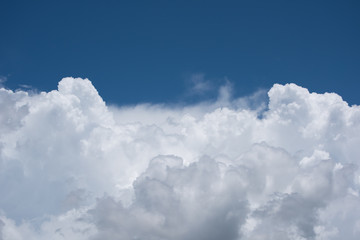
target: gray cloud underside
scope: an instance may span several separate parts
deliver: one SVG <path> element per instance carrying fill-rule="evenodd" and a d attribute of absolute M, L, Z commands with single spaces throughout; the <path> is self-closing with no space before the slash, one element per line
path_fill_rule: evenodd
<path fill-rule="evenodd" d="M 89 80 L 66 78 L 59 82 L 58 89 L 47 93 L 31 93 L 0 89 L 0 240 L 85 239 L 170 240 L 301 239 L 358 239 L 360 232 L 360 172 L 358 168 L 360 152 L 360 106 L 350 106 L 334 93 L 316 94 L 294 84 L 276 85 L 268 92 L 269 102 L 268 107 L 260 104 L 250 108 L 250 98 L 231 99 L 226 86 L 220 90 L 218 101 L 187 106 L 143 105 L 123 107 L 107 106 Z"/>

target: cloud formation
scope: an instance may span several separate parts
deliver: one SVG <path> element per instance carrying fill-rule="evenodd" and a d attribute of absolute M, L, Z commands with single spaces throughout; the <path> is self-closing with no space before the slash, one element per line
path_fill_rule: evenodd
<path fill-rule="evenodd" d="M 358 168 L 360 152 L 360 106 L 350 106 L 334 93 L 316 94 L 294 84 L 281 85 L 275 84 L 268 92 L 268 107 L 258 103 L 258 94 L 248 98 L 232 99 L 227 85 L 220 89 L 218 101 L 185 106 L 173 106 L 144 104 L 135 106 L 107 106 L 89 80 L 76 78 L 65 78 L 59 82 L 58 90 L 38 93 L 0 89 L 0 240 L 35 239 L 92 239 L 201 240 L 222 239 L 226 240 L 245 239 L 355 239 L 360 233 L 360 172 Z"/>

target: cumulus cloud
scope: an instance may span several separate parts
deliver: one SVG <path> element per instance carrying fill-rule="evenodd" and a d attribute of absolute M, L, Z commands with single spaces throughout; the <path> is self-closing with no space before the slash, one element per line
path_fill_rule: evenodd
<path fill-rule="evenodd" d="M 212 239 L 356 239 L 360 232 L 359 162 L 360 150 L 360 106 L 350 106 L 336 93 L 316 94 L 294 84 L 281 85 L 275 84 L 268 92 L 268 101 L 261 101 L 263 93 L 259 92 L 249 97 L 234 100 L 231 96 L 231 85 L 227 84 L 220 89 L 218 101 L 182 106 L 174 106 L 145 104 L 119 107 L 106 105 L 89 79 L 65 78 L 59 82 L 58 89 L 50 92 L 33 93 L 0 89 L 0 240 L 31 239 L 145 239 L 149 240 Z"/>

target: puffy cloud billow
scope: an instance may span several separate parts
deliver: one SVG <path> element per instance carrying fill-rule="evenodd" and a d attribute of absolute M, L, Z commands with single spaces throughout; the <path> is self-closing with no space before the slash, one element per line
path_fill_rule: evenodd
<path fill-rule="evenodd" d="M 66 78 L 59 82 L 58 89 L 50 92 L 32 93 L 0 89 L 0 240 L 90 239 L 157 240 L 174 240 L 297 239 L 357 239 L 360 234 L 360 158 L 360 106 L 350 106 L 334 93 L 316 94 L 294 84 L 280 85 L 276 84 L 268 91 L 268 103 L 260 100 L 262 93 L 247 98 L 231 99 L 228 84 L 220 89 L 218 100 L 188 106 L 143 104 L 123 107 L 107 106 L 89 80 Z"/>

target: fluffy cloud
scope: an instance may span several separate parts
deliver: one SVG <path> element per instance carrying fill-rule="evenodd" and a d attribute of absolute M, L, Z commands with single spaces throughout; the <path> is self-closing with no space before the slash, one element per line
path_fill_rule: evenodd
<path fill-rule="evenodd" d="M 33 93 L 0 89 L 0 240 L 35 239 L 144 239 L 150 240 L 213 239 L 356 239 L 360 232 L 360 186 L 359 158 L 360 154 L 360 106 L 350 106 L 334 93 L 316 94 L 294 84 L 281 85 L 275 84 L 268 93 L 268 106 L 261 102 L 261 92 L 247 98 L 231 99 L 228 85 L 220 88 L 218 101 L 185 106 L 174 106 L 145 104 L 134 106 L 107 106 L 89 80 L 66 78 L 59 82 L 58 89 L 47 93 Z"/>

